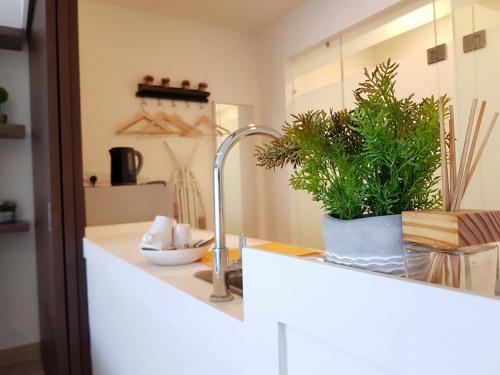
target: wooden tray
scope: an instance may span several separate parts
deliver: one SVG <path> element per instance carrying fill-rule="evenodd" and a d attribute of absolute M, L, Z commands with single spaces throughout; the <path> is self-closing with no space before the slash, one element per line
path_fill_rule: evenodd
<path fill-rule="evenodd" d="M 456 212 L 436 211 L 407 211 L 402 213 L 403 237 L 405 241 L 429 245 L 443 249 L 452 249 L 500 241 L 500 211 L 472 210 L 461 210 Z"/>

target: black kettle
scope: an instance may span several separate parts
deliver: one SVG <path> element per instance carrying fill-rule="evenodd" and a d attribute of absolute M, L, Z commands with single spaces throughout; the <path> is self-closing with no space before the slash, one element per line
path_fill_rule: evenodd
<path fill-rule="evenodd" d="M 116 147 L 109 150 L 111 158 L 111 185 L 128 185 L 137 183 L 137 177 L 141 170 L 143 165 L 143 157 L 141 153 L 130 147 Z"/>

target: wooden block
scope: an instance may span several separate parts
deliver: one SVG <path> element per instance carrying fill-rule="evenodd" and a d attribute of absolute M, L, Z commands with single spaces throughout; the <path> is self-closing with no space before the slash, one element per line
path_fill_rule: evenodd
<path fill-rule="evenodd" d="M 443 249 L 452 249 L 500 241 L 500 211 L 470 210 L 462 210 L 457 212 L 435 211 L 407 211 L 402 213 L 403 237 L 405 241 L 424 244 Z"/>

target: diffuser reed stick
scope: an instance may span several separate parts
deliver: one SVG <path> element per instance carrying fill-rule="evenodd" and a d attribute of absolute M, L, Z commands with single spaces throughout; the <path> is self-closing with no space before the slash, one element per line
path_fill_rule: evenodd
<path fill-rule="evenodd" d="M 452 192 L 455 190 L 457 177 L 457 173 L 456 150 L 456 139 L 454 119 L 454 109 L 451 104 L 449 107 L 449 113 L 450 117 L 449 122 L 449 149 L 450 171 L 450 191 Z"/>
<path fill-rule="evenodd" d="M 427 259 L 423 275 L 423 280 L 433 283 L 452 286 L 457 288 L 461 286 L 462 267 L 461 258 L 454 250 L 463 247 L 500 241 L 500 211 L 473 210 L 458 212 L 463 198 L 481 158 L 500 114 L 494 113 L 487 130 L 476 154 L 476 149 L 480 136 L 481 126 L 487 102 L 482 101 L 476 121 L 475 121 L 478 99 L 473 99 L 458 171 L 457 166 L 455 122 L 453 106 L 449 106 L 449 124 L 448 143 L 446 142 L 445 115 L 445 98 L 439 98 L 439 116 L 441 155 L 441 169 L 443 196 L 443 212 L 430 211 L 418 212 L 409 211 L 403 213 L 403 239 L 436 247 L 442 250 L 432 252 Z"/>
<path fill-rule="evenodd" d="M 448 135 L 449 141 L 447 145 L 446 141 L 445 115 L 444 96 L 439 99 L 439 119 L 441 151 L 441 166 L 443 205 L 443 211 L 459 211 L 461 203 L 487 144 L 489 140 L 498 117 L 498 113 L 495 111 L 486 133 L 480 145 L 477 155 L 475 155 L 476 147 L 479 139 L 482 121 L 486 107 L 486 101 L 482 101 L 476 121 L 475 122 L 478 100 L 474 99 L 472 102 L 459 168 L 457 173 L 456 142 L 454 111 L 453 106 L 449 105 L 449 131 Z"/>
<path fill-rule="evenodd" d="M 466 156 L 467 160 L 465 167 L 463 176 L 458 194 L 456 198 L 456 202 L 454 207 L 451 208 L 454 210 L 458 210 L 460 206 L 461 201 L 465 193 L 465 190 L 467 178 L 470 172 L 472 162 L 477 141 L 486 104 L 486 101 L 482 101 L 479 113 L 474 131 L 474 133 L 471 144 Z"/>
<path fill-rule="evenodd" d="M 490 137 L 496 122 L 499 115 L 498 113 L 494 113 L 493 117 L 491 121 L 486 134 L 481 144 L 477 155 L 471 168 L 469 173 L 468 173 L 466 182 L 465 189 L 466 190 L 475 171 L 479 162 L 483 152 Z"/>
<path fill-rule="evenodd" d="M 466 135 L 463 147 L 457 179 L 457 185 L 454 190 L 453 195 L 451 206 L 451 210 L 453 211 L 457 210 L 457 201 L 462 189 L 464 183 L 463 179 L 465 171 L 465 166 L 469 147 L 470 141 L 476 110 L 478 100 L 474 99 L 472 103 L 471 111 L 470 111 L 468 124 L 467 126 Z"/>
<path fill-rule="evenodd" d="M 449 198 L 449 183 L 447 163 L 446 140 L 446 136 L 444 116 L 444 97 L 440 97 L 439 102 L 439 114 L 440 136 L 440 142 L 442 174 L 442 200 L 443 210 L 448 211 L 450 203 Z"/>

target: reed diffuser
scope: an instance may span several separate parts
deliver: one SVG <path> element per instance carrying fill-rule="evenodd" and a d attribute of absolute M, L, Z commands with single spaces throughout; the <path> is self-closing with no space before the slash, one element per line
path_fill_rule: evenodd
<path fill-rule="evenodd" d="M 441 97 L 439 103 L 439 114 L 441 159 L 442 210 L 428 211 L 411 211 L 403 212 L 403 240 L 414 243 L 405 247 L 405 256 L 407 277 L 454 287 L 460 287 L 492 294 L 498 285 L 498 248 L 488 243 L 500 241 L 500 211 L 461 209 L 462 202 L 490 138 L 499 114 L 494 112 L 484 136 L 480 142 L 480 132 L 487 101 L 482 101 L 477 112 L 478 100 L 473 99 L 468 121 L 460 160 L 457 160 L 454 109 L 452 105 L 445 109 L 445 99 Z M 474 275 L 481 275 L 488 278 L 488 281 L 475 279 Z M 472 276 L 471 265 L 477 266 L 482 264 Z M 446 127 L 445 117 L 448 117 L 448 127 Z M 476 260 L 471 263 L 472 257 Z M 481 257 L 481 263 L 477 260 Z"/>

